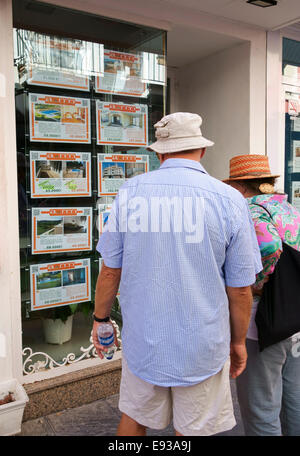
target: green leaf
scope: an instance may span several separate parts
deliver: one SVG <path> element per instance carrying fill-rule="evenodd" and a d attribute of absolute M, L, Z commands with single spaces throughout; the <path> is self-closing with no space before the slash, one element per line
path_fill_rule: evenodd
<path fill-rule="evenodd" d="M 78 305 L 79 304 L 71 304 L 69 305 L 71 312 L 71 314 L 74 314 L 76 312 Z"/>

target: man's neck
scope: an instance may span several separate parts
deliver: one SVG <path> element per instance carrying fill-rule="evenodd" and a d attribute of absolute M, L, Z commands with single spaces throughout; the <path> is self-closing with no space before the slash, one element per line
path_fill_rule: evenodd
<path fill-rule="evenodd" d="M 180 152 L 164 154 L 162 156 L 162 163 L 168 159 L 175 159 L 173 158 L 193 160 L 199 162 L 200 162 L 201 156 L 201 150 L 196 150 L 198 151 L 188 152 Z"/>

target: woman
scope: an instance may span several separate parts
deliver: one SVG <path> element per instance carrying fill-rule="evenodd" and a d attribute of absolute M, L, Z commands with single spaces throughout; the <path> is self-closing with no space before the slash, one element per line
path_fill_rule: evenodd
<path fill-rule="evenodd" d="M 255 316 L 264 285 L 274 271 L 283 249 L 282 241 L 300 252 L 300 213 L 287 202 L 287 195 L 275 193 L 274 187 L 276 175 L 271 174 L 267 157 L 260 155 L 240 155 L 230 160 L 230 178 L 224 181 L 239 191 L 247 200 L 255 228 L 262 257 L 263 271 L 257 275 L 256 282 L 252 287 L 253 295 L 253 308 L 246 342 L 248 355 L 247 368 L 237 379 L 237 389 L 239 402 L 246 435 L 300 435 L 300 359 L 297 355 L 300 338 L 300 333 L 295 334 L 291 337 L 271 345 L 260 352 L 258 344 L 258 337 Z"/>

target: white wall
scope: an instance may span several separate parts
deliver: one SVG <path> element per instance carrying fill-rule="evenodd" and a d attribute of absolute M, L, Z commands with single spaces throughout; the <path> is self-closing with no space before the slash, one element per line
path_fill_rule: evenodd
<path fill-rule="evenodd" d="M 20 276 L 19 251 L 18 214 L 17 185 L 17 174 L 14 93 L 13 45 L 12 32 L 12 13 L 11 0 L 0 0 L 0 156 L 1 160 L 0 173 L 0 240 L 1 244 L 0 267 L 0 288 L 1 292 L 0 307 L 0 331 L 4 336 L 6 348 L 6 354 L 1 351 L 0 362 L 0 382 L 16 376 L 20 381 L 22 377 L 22 356 L 21 323 Z"/>
<path fill-rule="evenodd" d="M 229 160 L 234 155 L 250 153 L 250 43 L 247 42 L 208 57 L 184 68 L 178 70 L 179 103 L 175 106 L 182 111 L 196 112 L 203 117 L 203 134 L 216 143 L 212 148 L 208 148 L 202 163 L 209 173 L 218 178 L 224 178 L 228 176 Z"/>

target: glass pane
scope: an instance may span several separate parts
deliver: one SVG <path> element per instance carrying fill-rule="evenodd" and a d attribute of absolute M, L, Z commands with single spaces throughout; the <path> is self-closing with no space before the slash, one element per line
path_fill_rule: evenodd
<path fill-rule="evenodd" d="M 300 210 L 300 42 L 284 39 L 283 42 L 283 68 L 284 82 L 286 83 L 285 118 L 285 190 L 289 197 L 289 201 Z"/>
<path fill-rule="evenodd" d="M 14 50 L 19 212 L 24 369 L 25 373 L 48 369 L 90 356 L 94 356 L 90 339 L 95 286 L 101 263 L 96 245 L 107 219 L 112 201 L 125 179 L 157 168 L 159 164 L 155 154 L 147 150 L 147 145 L 155 140 L 153 126 L 165 113 L 166 75 L 165 32 L 53 6 L 24 0 L 14 2 Z M 121 311 L 117 297 L 112 314 L 118 325 L 122 325 Z"/>

